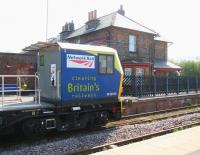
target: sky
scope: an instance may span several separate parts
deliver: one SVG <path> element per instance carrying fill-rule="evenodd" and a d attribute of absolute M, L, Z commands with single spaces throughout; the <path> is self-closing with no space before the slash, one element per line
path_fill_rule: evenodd
<path fill-rule="evenodd" d="M 88 19 L 88 12 L 96 9 L 98 17 L 105 15 L 118 10 L 121 4 L 123 6 L 125 11 L 125 15 L 154 30 L 173 43 L 168 49 L 168 55 L 169 59 L 178 60 L 200 58 L 200 8 L 199 10 L 200 0 L 126 0 L 72 0 L 74 1 L 66 0 L 48 0 L 48 38 L 56 36 L 61 32 L 62 27 L 65 23 L 73 20 L 75 24 L 75 28 L 78 28 L 84 24 Z M 38 41 L 46 41 L 46 28 L 47 0 L 0 0 L 0 52 L 20 52 L 25 47 Z"/>

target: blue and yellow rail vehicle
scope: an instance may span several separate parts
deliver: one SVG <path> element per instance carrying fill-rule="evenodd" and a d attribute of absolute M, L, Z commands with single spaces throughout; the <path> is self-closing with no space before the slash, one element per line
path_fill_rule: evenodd
<path fill-rule="evenodd" d="M 38 69 L 37 76 L 39 77 L 38 84 L 41 91 L 34 98 L 33 105 L 38 99 L 40 103 L 36 108 L 32 106 L 28 108 L 24 109 L 23 106 L 17 110 L 15 109 L 9 110 L 5 115 L 5 110 L 0 110 L 0 129 L 8 127 L 3 123 L 9 121 L 5 118 L 12 118 L 9 114 L 13 115 L 16 111 L 18 115 L 17 115 L 14 122 L 12 122 L 10 126 L 20 125 L 26 131 L 44 132 L 44 130 L 56 129 L 59 131 L 63 131 L 106 123 L 111 118 L 121 118 L 121 106 L 120 99 L 122 91 L 123 72 L 118 55 L 116 50 L 106 47 L 64 43 L 58 43 L 50 44 L 45 43 L 41 46 L 33 46 L 37 47 L 38 55 Z"/>

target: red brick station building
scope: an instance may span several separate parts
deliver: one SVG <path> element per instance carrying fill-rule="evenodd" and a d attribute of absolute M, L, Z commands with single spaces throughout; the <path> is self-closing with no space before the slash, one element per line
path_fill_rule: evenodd
<path fill-rule="evenodd" d="M 62 28 L 62 32 L 60 32 L 59 39 L 60 41 L 65 42 L 94 45 L 105 46 L 111 47 L 117 50 L 126 76 L 130 76 L 133 75 L 138 76 L 161 75 L 166 75 L 171 72 L 176 73 L 178 76 L 181 69 L 180 67 L 168 61 L 168 45 L 172 43 L 164 39 L 158 33 L 151 29 L 125 16 L 125 11 L 123 10 L 123 6 L 120 6 L 120 9 L 117 11 L 101 17 L 97 18 L 97 11 L 95 10 L 88 13 L 88 19 L 82 27 L 75 29 L 73 21 L 65 24 Z M 24 53 L 29 54 L 37 53 L 37 48 L 34 48 L 41 45 L 42 43 L 39 42 L 28 47 L 24 48 Z"/>
<path fill-rule="evenodd" d="M 151 75 L 165 75 L 170 72 L 176 72 L 179 76 L 180 67 L 168 61 L 168 45 L 172 43 L 164 39 L 156 32 L 129 18 L 125 16 L 125 12 L 122 6 L 119 7 L 121 8 L 117 11 L 101 17 L 97 18 L 97 10 L 88 13 L 88 21 L 81 27 L 75 30 L 73 21 L 65 24 L 62 28 L 62 32 L 60 34 L 60 40 L 64 42 L 76 43 L 85 44 L 105 46 L 111 47 L 117 50 L 124 69 L 125 75 L 140 75 L 144 76 Z"/>

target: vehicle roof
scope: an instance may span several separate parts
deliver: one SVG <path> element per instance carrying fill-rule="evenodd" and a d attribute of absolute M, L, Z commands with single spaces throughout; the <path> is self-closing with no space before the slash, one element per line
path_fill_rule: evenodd
<path fill-rule="evenodd" d="M 34 44 L 33 44 L 28 47 L 27 47 L 22 50 L 27 51 L 39 51 L 44 48 L 48 48 L 52 46 L 58 46 L 63 49 L 81 50 L 88 51 L 100 51 L 107 52 L 116 53 L 118 52 L 114 49 L 109 47 L 102 46 L 98 46 L 82 44 L 77 44 L 62 42 L 51 43 L 43 42 L 39 42 Z"/>
<path fill-rule="evenodd" d="M 93 51 L 98 51 L 109 52 L 116 53 L 116 50 L 112 48 L 108 47 L 100 46 L 89 45 L 81 44 L 76 44 L 68 43 L 58 42 L 58 45 L 63 49 L 67 49 L 78 50 Z"/>

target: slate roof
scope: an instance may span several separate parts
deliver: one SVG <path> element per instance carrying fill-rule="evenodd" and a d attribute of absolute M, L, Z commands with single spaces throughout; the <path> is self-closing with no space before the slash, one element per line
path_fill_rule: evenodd
<path fill-rule="evenodd" d="M 181 67 L 168 61 L 160 60 L 155 60 L 154 63 L 154 68 L 157 69 L 173 69 L 180 70 L 181 68 Z"/>
<path fill-rule="evenodd" d="M 166 38 L 160 35 L 156 37 L 155 36 L 154 40 L 166 42 L 170 43 L 174 43 L 170 41 Z"/>
<path fill-rule="evenodd" d="M 92 32 L 105 28 L 106 28 L 110 26 L 118 27 L 122 28 L 131 29 L 138 31 L 144 32 L 157 35 L 159 34 L 154 31 L 133 20 L 125 16 L 123 16 L 117 12 L 113 12 L 113 13 L 103 16 L 99 18 L 97 18 L 99 21 L 99 25 L 95 28 L 97 29 L 89 30 L 91 31 L 86 30 L 86 25 L 84 25 L 70 34 L 66 39 L 72 38 L 78 36 Z"/>

